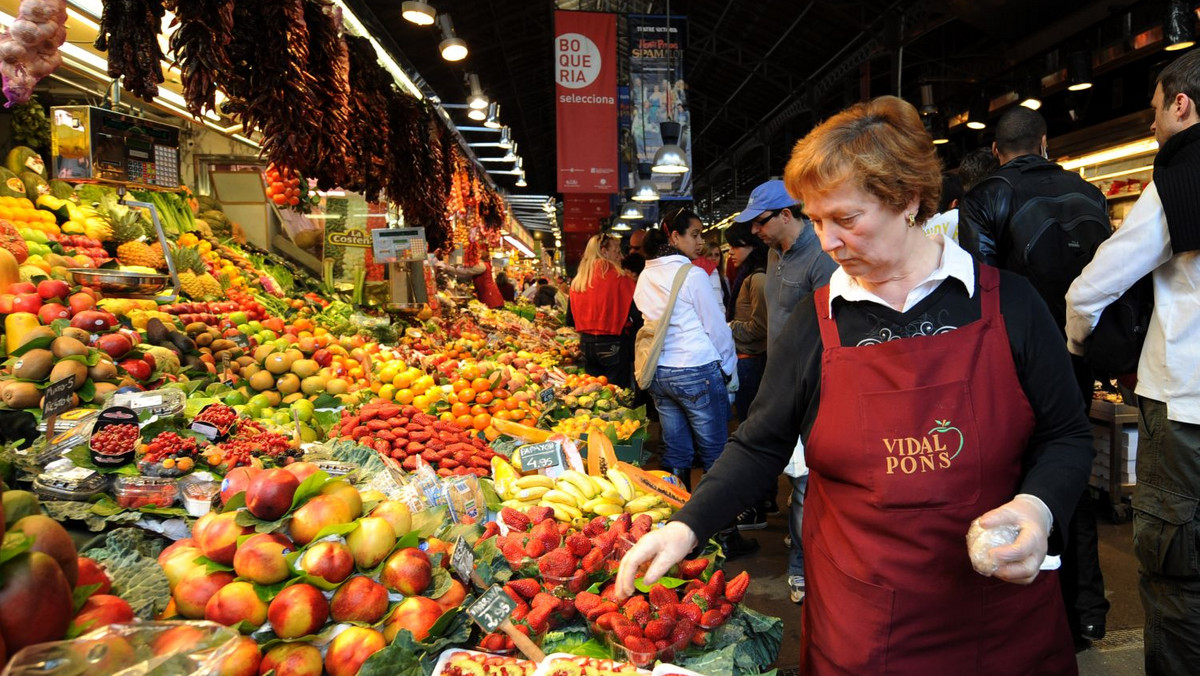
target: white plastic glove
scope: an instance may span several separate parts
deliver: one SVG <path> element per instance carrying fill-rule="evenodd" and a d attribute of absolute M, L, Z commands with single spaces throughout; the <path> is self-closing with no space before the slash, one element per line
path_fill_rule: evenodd
<path fill-rule="evenodd" d="M 981 574 L 1017 584 L 1029 584 L 1036 578 L 1047 553 L 1049 535 L 1053 520 L 1049 508 L 1039 499 L 1029 494 L 1018 494 L 1013 500 L 979 517 L 973 524 L 972 532 L 968 536 L 968 547 L 971 551 L 973 567 Z M 1018 530 L 1014 542 L 979 550 L 984 547 L 988 537 L 987 531 L 1000 531 L 1013 528 Z"/>
<path fill-rule="evenodd" d="M 726 383 L 726 387 L 729 401 L 731 405 L 735 402 L 735 397 L 740 385 L 736 368 L 735 369 Z"/>
<path fill-rule="evenodd" d="M 686 525 L 677 521 L 672 521 L 642 537 L 624 556 L 621 560 L 616 580 L 616 591 L 619 598 L 623 599 L 632 595 L 635 591 L 634 583 L 643 565 L 649 564 L 642 575 L 645 584 L 651 585 L 666 574 L 672 566 L 684 559 L 698 543 L 697 535 Z"/>

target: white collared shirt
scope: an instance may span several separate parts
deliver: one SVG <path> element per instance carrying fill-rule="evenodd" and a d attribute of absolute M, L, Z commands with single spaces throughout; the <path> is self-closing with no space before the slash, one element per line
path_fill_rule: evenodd
<path fill-rule="evenodd" d="M 912 288 L 908 294 L 901 312 L 906 312 L 930 295 L 944 280 L 952 277 L 961 281 L 968 291 L 968 296 L 973 297 L 975 288 L 974 265 L 973 258 L 955 242 L 940 235 L 933 235 L 929 238 L 942 246 L 942 254 L 937 267 L 921 282 Z M 888 307 L 892 306 L 862 286 L 840 267 L 831 275 L 829 295 L 830 309 L 835 298 L 841 297 L 848 301 L 868 301 Z"/>
<path fill-rule="evenodd" d="M 707 274 L 697 266 L 692 266 L 678 295 L 676 305 L 670 319 L 658 365 L 677 368 L 699 366 L 720 360 L 722 371 L 729 376 L 736 370 L 737 358 L 734 343 L 717 295 L 713 291 Z M 669 255 L 646 261 L 646 268 L 639 276 L 634 295 L 634 303 L 647 321 L 658 321 L 665 309 L 677 269 L 689 261 L 683 255 Z"/>
<path fill-rule="evenodd" d="M 1103 310 L 1146 274 L 1153 274 L 1154 307 L 1138 367 L 1136 394 L 1166 403 L 1168 420 L 1200 425 L 1200 263 L 1200 251 L 1173 255 L 1163 206 L 1153 181 L 1144 190 L 1118 229 L 1098 248 L 1094 257 L 1071 286 L 1067 294 L 1066 329 L 1069 351 L 1082 356 L 1084 343 L 1091 334 Z"/>

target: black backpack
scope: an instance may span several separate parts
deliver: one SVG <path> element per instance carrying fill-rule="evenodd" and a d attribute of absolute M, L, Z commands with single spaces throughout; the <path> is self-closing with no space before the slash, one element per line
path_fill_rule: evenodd
<path fill-rule="evenodd" d="M 1065 296 L 1071 284 L 1093 257 L 1096 249 L 1112 232 L 1105 199 L 1099 190 L 1077 175 L 1066 172 L 1054 163 L 1037 163 L 994 173 L 991 178 L 1002 180 L 1014 190 L 1012 211 L 1009 221 L 1008 240 L 998 252 L 1006 255 L 1000 265 L 1028 278 L 1048 305 L 1059 328 L 1065 326 Z"/>

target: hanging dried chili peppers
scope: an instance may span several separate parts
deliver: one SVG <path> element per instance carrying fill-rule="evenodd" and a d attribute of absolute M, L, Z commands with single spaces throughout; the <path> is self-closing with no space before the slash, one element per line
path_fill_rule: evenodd
<path fill-rule="evenodd" d="M 326 0 L 311 0 L 305 4 L 304 15 L 309 35 L 309 53 L 308 72 L 313 76 L 313 96 L 317 103 L 317 118 L 305 122 L 313 135 L 312 144 L 313 153 L 307 174 L 318 180 L 319 188 L 326 190 L 345 185 L 348 174 L 345 159 L 349 151 L 348 132 L 350 125 L 350 66 L 347 48 L 332 13 L 332 4 Z"/>
<path fill-rule="evenodd" d="M 161 61 L 163 56 L 158 39 L 165 10 L 163 0 L 103 0 L 103 12 L 95 45 L 96 49 L 108 52 L 108 75 L 114 79 L 125 77 L 122 86 L 129 92 L 145 100 L 152 100 L 158 93 L 158 84 L 164 82 Z"/>
<path fill-rule="evenodd" d="M 383 176 L 389 162 L 401 161 L 388 153 L 391 134 L 389 119 L 389 96 L 393 90 L 391 77 L 379 64 L 373 47 L 365 37 L 345 36 L 350 67 L 349 78 L 351 90 L 349 131 L 347 142 L 349 149 L 347 156 L 351 172 L 345 188 L 361 193 L 370 201 L 377 201 L 383 189 Z"/>
<path fill-rule="evenodd" d="M 234 25 L 234 0 L 188 0 L 176 6 L 174 23 L 177 27 L 170 40 L 170 48 L 177 58 L 182 74 L 183 95 L 189 110 L 199 118 L 204 109 L 216 110 L 215 98 L 218 85 L 233 69 L 228 50 L 232 37 Z"/>

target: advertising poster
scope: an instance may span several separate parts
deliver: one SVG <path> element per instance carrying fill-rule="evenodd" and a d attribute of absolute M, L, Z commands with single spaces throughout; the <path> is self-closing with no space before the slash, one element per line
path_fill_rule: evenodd
<path fill-rule="evenodd" d="M 683 73 L 684 51 L 686 47 L 686 17 L 653 15 L 631 15 L 627 17 L 630 49 L 630 89 L 631 109 L 629 133 L 624 136 L 625 142 L 632 144 L 639 162 L 652 163 L 656 152 L 662 145 L 659 124 L 665 121 L 676 121 L 682 126 L 681 137 L 677 142 L 687 156 L 691 167 L 691 128 L 687 102 L 687 88 Z M 691 172 L 677 175 L 655 174 L 651 177 L 663 199 L 690 199 Z"/>
<path fill-rule="evenodd" d="M 617 111 L 616 15 L 601 13 L 560 11 L 555 13 L 555 78 L 558 190 L 563 193 L 615 193 L 619 190 Z"/>

